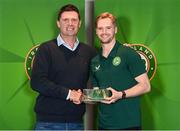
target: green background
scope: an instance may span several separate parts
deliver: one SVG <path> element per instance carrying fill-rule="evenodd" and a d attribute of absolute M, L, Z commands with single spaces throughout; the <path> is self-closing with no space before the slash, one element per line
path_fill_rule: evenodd
<path fill-rule="evenodd" d="M 80 41 L 85 41 L 84 32 L 84 0 L 22 0 L 0 0 L 0 129 L 32 129 L 35 119 L 35 115 L 33 110 L 34 106 L 35 98 L 37 94 L 31 90 L 30 86 L 29 81 L 25 73 L 24 66 L 25 57 L 29 51 L 34 45 L 39 44 L 43 42 L 57 37 L 59 31 L 56 26 L 57 14 L 61 6 L 62 6 L 68 3 L 72 3 L 77 6 L 80 10 L 81 15 L 83 23 L 81 29 L 79 33 L 79 37 Z"/>
<path fill-rule="evenodd" d="M 180 94 L 179 96 L 180 88 L 180 81 L 179 77 L 180 71 L 180 36 L 179 38 L 180 32 L 179 26 L 180 24 L 180 0 L 95 0 L 95 16 L 96 16 L 103 12 L 110 12 L 116 16 L 118 21 L 118 29 L 117 39 L 122 43 L 137 43 L 144 44 L 150 48 L 154 53 L 157 59 L 158 64 L 157 71 L 155 76 L 151 82 L 152 89 L 150 93 L 144 96 L 142 100 L 142 117 L 143 129 L 180 129 Z M 97 37 L 95 40 L 97 44 L 98 42 Z"/>
<path fill-rule="evenodd" d="M 118 40 L 123 43 L 139 43 L 144 44 L 150 48 L 154 53 L 157 59 L 158 65 L 156 74 L 151 83 L 152 87 L 152 91 L 148 94 L 142 97 L 142 121 L 144 129 L 180 129 L 180 94 L 180 82 L 179 78 L 180 70 L 180 62 L 179 58 L 180 54 L 180 32 L 179 28 L 180 18 L 179 11 L 180 13 L 180 0 L 95 0 L 95 16 L 103 12 L 108 11 L 112 13 L 117 17 L 119 30 L 117 36 Z M 73 3 L 80 8 L 83 24 L 79 34 L 79 38 L 81 41 L 85 41 L 84 16 L 84 0 L 5 0 L 0 0 L 0 129 L 32 129 L 34 124 L 35 116 L 33 109 L 35 100 L 37 94 L 30 89 L 29 81 L 25 73 L 24 64 L 25 58 L 29 50 L 35 45 L 45 41 L 56 37 L 58 33 L 58 29 L 56 27 L 57 12 L 62 5 L 69 3 Z M 96 37 L 95 42 L 97 48 L 99 43 Z"/>

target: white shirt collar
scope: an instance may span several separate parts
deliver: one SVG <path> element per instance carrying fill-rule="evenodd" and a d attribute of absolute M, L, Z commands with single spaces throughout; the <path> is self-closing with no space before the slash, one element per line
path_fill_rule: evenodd
<path fill-rule="evenodd" d="M 68 45 L 70 44 L 65 43 L 61 36 L 60 37 L 60 33 L 57 38 L 57 44 L 58 46 L 62 45 L 66 47 L 67 48 L 72 51 L 76 50 L 77 46 L 79 45 L 79 41 L 77 37 L 76 40 L 74 44 L 74 47 L 72 48 Z"/>

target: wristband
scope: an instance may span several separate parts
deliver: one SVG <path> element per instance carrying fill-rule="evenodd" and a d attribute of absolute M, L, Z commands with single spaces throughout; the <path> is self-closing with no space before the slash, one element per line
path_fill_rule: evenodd
<path fill-rule="evenodd" d="M 122 93 L 122 99 L 125 99 L 126 98 L 126 94 L 125 91 L 121 91 Z"/>

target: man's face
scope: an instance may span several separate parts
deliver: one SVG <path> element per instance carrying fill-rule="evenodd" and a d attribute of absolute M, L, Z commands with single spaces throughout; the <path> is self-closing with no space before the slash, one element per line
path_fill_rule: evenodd
<path fill-rule="evenodd" d="M 113 24 L 111 19 L 109 18 L 106 18 L 98 20 L 96 29 L 96 33 L 102 44 L 106 44 L 110 43 L 114 38 L 115 40 L 115 35 L 117 31 L 117 27 L 114 25 Z"/>
<path fill-rule="evenodd" d="M 61 30 L 61 34 L 64 36 L 76 36 L 80 27 L 81 23 L 81 22 L 78 17 L 78 14 L 74 11 L 67 11 L 62 13 L 60 18 L 57 22 L 57 25 L 60 30 Z"/>

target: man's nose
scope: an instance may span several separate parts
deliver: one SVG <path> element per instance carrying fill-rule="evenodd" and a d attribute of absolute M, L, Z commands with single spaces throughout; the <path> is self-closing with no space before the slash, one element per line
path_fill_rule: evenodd
<path fill-rule="evenodd" d="M 71 21 L 70 19 L 68 22 L 69 25 L 72 25 L 73 23 L 72 19 Z"/>
<path fill-rule="evenodd" d="M 102 31 L 102 33 L 106 33 L 107 31 L 105 27 Z"/>

